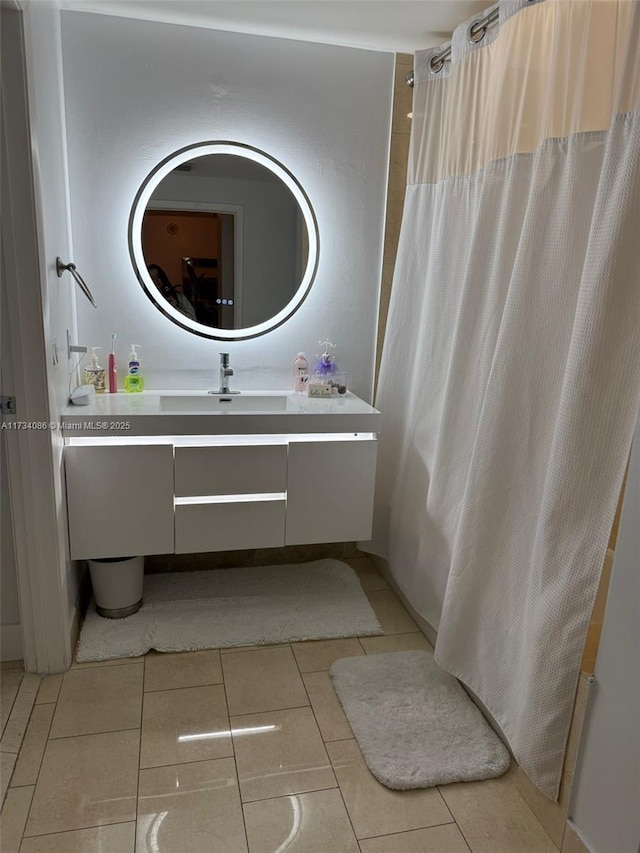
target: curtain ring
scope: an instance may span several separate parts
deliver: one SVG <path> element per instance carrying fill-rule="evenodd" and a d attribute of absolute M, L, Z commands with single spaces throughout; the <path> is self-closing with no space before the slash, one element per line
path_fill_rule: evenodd
<path fill-rule="evenodd" d="M 477 21 L 470 25 L 467 34 L 468 43 L 477 44 L 485 37 L 487 30 L 487 25 L 481 22 Z"/>
<path fill-rule="evenodd" d="M 444 65 L 444 61 L 439 54 L 434 54 L 431 58 L 429 62 L 429 70 L 431 74 L 436 75 L 443 69 Z"/>

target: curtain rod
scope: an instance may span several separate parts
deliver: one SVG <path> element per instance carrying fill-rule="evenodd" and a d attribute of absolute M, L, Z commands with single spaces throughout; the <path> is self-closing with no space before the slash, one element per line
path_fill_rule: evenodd
<path fill-rule="evenodd" d="M 484 37 L 489 28 L 493 27 L 499 20 L 499 9 L 497 6 L 487 13 L 482 17 L 473 21 L 469 27 L 467 33 L 467 38 L 470 44 L 478 44 Z M 431 74 L 436 75 L 442 70 L 446 61 L 450 58 L 452 48 L 451 41 L 444 45 L 442 50 L 433 54 L 429 62 L 429 70 Z M 413 69 L 405 75 L 405 80 L 408 86 L 413 87 L 415 78 Z M 527 2 L 532 2 L 535 0 L 527 0 Z"/>

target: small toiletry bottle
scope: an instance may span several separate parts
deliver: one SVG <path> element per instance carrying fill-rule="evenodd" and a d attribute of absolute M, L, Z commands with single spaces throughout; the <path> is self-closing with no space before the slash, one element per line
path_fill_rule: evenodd
<path fill-rule="evenodd" d="M 112 334 L 112 347 L 108 359 L 108 375 L 109 393 L 117 393 L 117 371 L 115 353 L 115 346 L 116 334 Z"/>
<path fill-rule="evenodd" d="M 102 347 L 91 347 L 90 366 L 84 369 L 84 384 L 93 385 L 95 389 L 95 393 L 104 393 L 106 389 L 106 370 L 99 365 L 96 350 Z"/>
<path fill-rule="evenodd" d="M 132 349 L 128 366 L 128 373 L 125 379 L 125 392 L 140 392 L 144 390 L 144 380 L 140 372 L 140 365 L 136 349 L 139 345 L 132 345 Z"/>
<path fill-rule="evenodd" d="M 293 366 L 293 387 L 295 393 L 303 393 L 307 390 L 308 374 L 309 365 L 304 352 L 299 352 L 295 360 Z"/>

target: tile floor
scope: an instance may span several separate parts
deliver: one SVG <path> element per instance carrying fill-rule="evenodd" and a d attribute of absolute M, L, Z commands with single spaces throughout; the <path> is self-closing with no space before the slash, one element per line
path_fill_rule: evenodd
<path fill-rule="evenodd" d="M 558 853 L 556 846 L 519 791 L 517 766 L 500 779 L 403 792 L 387 790 L 370 775 L 331 685 L 328 668 L 339 657 L 430 646 L 398 599 L 368 560 L 354 560 L 354 565 L 385 630 L 385 636 L 285 644 L 277 646 L 170 654 L 149 653 L 146 657 L 73 666 L 64 676 L 24 676 L 20 669 L 2 669 L 2 778 L 7 790 L 1 821 L 1 853 L 285 853 Z"/>

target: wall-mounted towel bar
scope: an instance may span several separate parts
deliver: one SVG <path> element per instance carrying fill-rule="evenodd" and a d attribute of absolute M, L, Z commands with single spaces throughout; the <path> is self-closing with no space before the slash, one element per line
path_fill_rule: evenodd
<path fill-rule="evenodd" d="M 64 271 L 68 270 L 71 274 L 82 291 L 94 307 L 97 308 L 97 306 L 89 288 L 77 270 L 74 263 L 65 264 L 60 257 L 56 257 L 56 269 L 58 277 L 62 277 Z"/>

